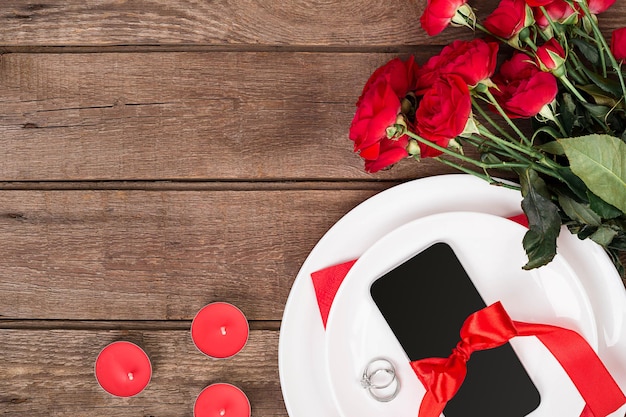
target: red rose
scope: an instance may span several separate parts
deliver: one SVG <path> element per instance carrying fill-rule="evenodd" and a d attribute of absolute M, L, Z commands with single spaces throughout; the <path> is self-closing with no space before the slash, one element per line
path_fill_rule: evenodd
<path fill-rule="evenodd" d="M 544 6 L 548 5 L 554 1 L 555 0 L 526 0 L 526 3 L 531 7 L 537 7 Z"/>
<path fill-rule="evenodd" d="M 565 61 L 565 52 L 563 48 L 555 38 L 551 38 L 537 49 L 536 54 L 536 63 L 542 71 L 550 72 L 557 74 L 562 68 Z"/>
<path fill-rule="evenodd" d="M 383 139 L 378 143 L 377 156 L 375 159 L 365 159 L 365 170 L 370 173 L 373 173 L 390 166 L 407 157 L 408 155 L 406 148 L 408 144 L 408 137 L 404 135 L 399 138 L 394 140 L 388 139 Z"/>
<path fill-rule="evenodd" d="M 619 61 L 626 61 L 626 27 L 622 27 L 624 28 L 617 29 L 612 32 L 611 45 L 611 51 L 615 58 Z"/>
<path fill-rule="evenodd" d="M 443 31 L 450 23 L 460 7 L 467 3 L 467 0 L 428 0 L 426 7 L 420 19 L 421 26 L 426 31 L 428 35 L 433 36 Z"/>
<path fill-rule="evenodd" d="M 418 72 L 417 88 L 418 92 L 422 93 L 428 90 L 441 75 L 450 74 L 455 74 L 461 77 L 465 81 L 467 85 L 472 87 L 492 76 L 495 70 L 498 50 L 498 44 L 494 42 L 486 42 L 481 39 L 475 39 L 471 41 L 462 41 L 458 40 L 454 41 L 443 49 L 438 55 L 431 57 L 427 63 Z"/>
<path fill-rule="evenodd" d="M 510 118 L 528 118 L 536 115 L 546 105 L 553 101 L 558 91 L 556 79 L 551 73 L 540 71 L 527 55 L 518 52 L 510 60 L 503 63 L 498 74 L 492 78 L 498 88 L 490 90 L 498 102 Z"/>
<path fill-rule="evenodd" d="M 508 40 L 519 34 L 520 31 L 533 23 L 532 12 L 524 0 L 501 0 L 496 9 L 485 19 L 484 24 L 485 28 L 490 32 L 495 35 Z"/>
<path fill-rule="evenodd" d="M 450 140 L 461 134 L 464 130 L 471 113 L 471 100 L 467 84 L 460 76 L 450 74 L 438 78 L 422 98 L 416 112 L 416 124 L 417 132 L 420 136 L 433 142 L 443 147 L 447 147 Z M 421 157 L 433 157 L 439 155 L 440 151 L 420 143 Z"/>
<path fill-rule="evenodd" d="M 572 7 L 572 6 L 563 0 L 554 0 L 546 6 L 544 6 L 547 13 L 551 20 L 555 22 L 562 23 L 566 22 L 571 17 L 577 13 Z M 549 22 L 542 10 L 538 8 L 534 10 L 534 18 L 541 29 L 549 28 Z"/>
<path fill-rule="evenodd" d="M 604 12 L 614 4 L 616 0 L 588 0 L 588 7 L 592 14 L 598 14 Z"/>
<path fill-rule="evenodd" d="M 386 132 L 386 128 L 394 124 L 400 111 L 401 105 L 400 100 L 385 79 L 369 87 L 368 94 L 361 99 L 351 125 L 349 135 L 350 139 L 354 141 L 354 147 L 355 151 L 362 151 L 365 156 L 365 150 L 375 145 L 381 140 L 387 137 Z M 378 155 L 371 155 L 371 148 L 368 153 L 371 159 L 375 159 Z"/>
<path fill-rule="evenodd" d="M 379 161 L 375 168 L 381 169 L 380 164 L 390 161 L 390 156 L 400 155 L 400 151 L 391 152 L 389 148 L 394 147 L 400 148 L 407 155 L 401 140 L 395 140 L 388 142 L 386 129 L 395 124 L 397 117 L 401 110 L 401 101 L 415 86 L 417 64 L 416 66 L 412 57 L 405 62 L 396 58 L 376 70 L 368 80 L 357 102 L 357 109 L 350 128 L 349 137 L 354 143 L 354 150 L 359 153 L 361 157 L 367 161 Z M 381 152 L 385 153 L 384 158 Z"/>
<path fill-rule="evenodd" d="M 382 79 L 386 79 L 387 82 L 398 97 L 404 97 L 408 91 L 414 87 L 416 78 L 417 66 L 414 61 L 414 57 L 410 56 L 406 62 L 398 58 L 393 59 L 377 69 L 369 78 L 364 87 L 361 95 L 357 101 L 357 106 L 359 106 L 363 98 L 368 92 L 370 88 Z"/>

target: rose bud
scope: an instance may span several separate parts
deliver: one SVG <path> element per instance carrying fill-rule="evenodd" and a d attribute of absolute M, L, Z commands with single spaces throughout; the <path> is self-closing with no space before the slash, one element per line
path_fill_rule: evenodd
<path fill-rule="evenodd" d="M 536 49 L 535 61 L 540 69 L 545 72 L 552 72 L 557 77 L 562 77 L 565 73 L 565 52 L 563 48 L 555 38 L 552 38 Z"/>

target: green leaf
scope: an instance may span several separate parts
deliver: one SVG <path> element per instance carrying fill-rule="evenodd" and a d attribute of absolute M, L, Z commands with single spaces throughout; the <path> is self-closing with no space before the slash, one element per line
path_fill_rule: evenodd
<path fill-rule="evenodd" d="M 528 262 L 523 268 L 528 270 L 545 265 L 553 259 L 556 253 L 556 240 L 560 230 L 561 222 L 558 207 L 550 200 L 548 191 L 545 183 L 533 169 L 526 169 L 520 173 L 520 182 L 522 189 L 522 208 L 529 221 L 529 229 L 522 241 L 528 257 Z"/>
<path fill-rule="evenodd" d="M 608 248 L 609 248 L 621 251 L 626 251 L 626 235 L 625 237 L 623 233 L 617 236 L 612 240 L 608 246 Z"/>
<path fill-rule="evenodd" d="M 570 136 L 577 121 L 576 110 L 576 105 L 573 100 L 571 94 L 567 93 L 563 93 L 559 98 L 559 104 L 560 118 L 563 126 Z"/>
<path fill-rule="evenodd" d="M 590 204 L 590 208 L 602 218 L 605 219 L 611 219 L 621 216 L 622 212 L 614 206 L 609 204 L 591 192 L 586 193 Z"/>
<path fill-rule="evenodd" d="M 575 138 L 559 139 L 561 144 L 570 163 L 570 167 L 573 173 L 580 178 L 589 189 L 593 193 L 609 204 L 626 213 L 626 144 L 618 138 L 607 135 L 594 134 Z"/>
<path fill-rule="evenodd" d="M 602 246 L 605 247 L 609 245 L 613 239 L 618 233 L 616 230 L 607 225 L 603 225 L 602 227 L 598 228 L 598 230 L 591 235 L 590 239 Z"/>
<path fill-rule="evenodd" d="M 586 42 L 581 39 L 574 38 L 569 41 L 576 46 L 585 57 L 588 60 L 594 65 L 599 64 L 600 60 L 600 56 L 598 52 L 596 47 Z"/>
<path fill-rule="evenodd" d="M 537 148 L 548 153 L 555 155 L 564 155 L 565 153 L 563 148 L 558 141 L 551 141 L 544 144 L 537 146 Z"/>
<path fill-rule="evenodd" d="M 594 116 L 595 116 L 600 119 L 604 119 L 611 110 L 611 108 L 606 106 L 594 104 L 592 103 L 584 103 L 583 101 L 582 105 Z"/>
<path fill-rule="evenodd" d="M 576 120 L 575 114 L 576 106 L 572 99 L 571 94 L 567 93 L 563 93 L 559 98 L 557 95 L 558 104 L 558 108 L 560 112 L 560 117 L 565 129 L 571 133 L 571 132 Z"/>
<path fill-rule="evenodd" d="M 587 85 L 583 86 L 579 86 L 578 88 L 592 96 L 594 100 L 597 105 L 607 106 L 612 108 L 618 104 L 617 100 L 611 96 L 607 96 L 602 89 L 595 85 Z"/>
<path fill-rule="evenodd" d="M 559 174 L 568 187 L 577 198 L 582 201 L 587 201 L 587 197 L 588 189 L 584 182 L 576 175 L 572 171 L 570 167 L 562 167 L 557 170 Z"/>
<path fill-rule="evenodd" d="M 597 74 L 583 66 L 581 67 L 590 80 L 599 87 L 606 92 L 616 97 L 621 97 L 622 94 L 621 87 L 618 83 L 613 80 L 603 77 Z"/>
<path fill-rule="evenodd" d="M 594 226 L 601 226 L 601 218 L 592 210 L 588 204 L 583 204 L 564 194 L 559 194 L 558 197 L 559 204 L 565 213 L 570 219 L 586 224 Z"/>
<path fill-rule="evenodd" d="M 570 228 L 571 231 L 577 235 L 580 240 L 582 240 L 586 239 L 590 236 L 597 231 L 598 228 L 594 226 L 584 225 L 580 226 L 582 225 L 578 224 L 578 227 Z"/>

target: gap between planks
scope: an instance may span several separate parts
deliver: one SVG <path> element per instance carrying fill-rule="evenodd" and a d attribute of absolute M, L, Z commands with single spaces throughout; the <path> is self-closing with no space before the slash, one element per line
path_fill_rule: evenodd
<path fill-rule="evenodd" d="M 0 55 L 13 53 L 30 54 L 58 54 L 65 53 L 69 54 L 110 53 L 173 53 L 188 52 L 199 53 L 208 52 L 275 53 L 360 53 L 364 54 L 381 53 L 406 54 L 431 49 L 433 54 L 437 53 L 446 43 L 428 45 L 383 45 L 361 46 L 346 46 L 334 45 L 322 46 L 300 45 L 202 45 L 188 45 L 184 44 L 174 45 L 107 45 L 95 46 L 91 45 L 77 46 L 0 46 Z"/>
<path fill-rule="evenodd" d="M 9 330 L 39 330 L 43 331 L 56 330 L 83 330 L 87 331 L 108 330 L 131 330 L 154 331 L 167 331 L 190 330 L 192 321 L 190 320 L 92 320 L 57 320 L 53 319 L 49 320 L 25 319 L 0 319 L 0 329 Z M 249 320 L 249 326 L 251 331 L 278 331 L 280 328 L 281 321 L 277 320 Z"/>
<path fill-rule="evenodd" d="M 12 181 L 0 182 L 0 190 L 5 191 L 17 190 L 22 191 L 106 191 L 110 190 L 166 191 L 276 191 L 311 190 L 383 190 L 404 182 L 395 180 L 334 180 L 245 180 L 221 180 L 217 181 L 205 180 L 151 180 L 129 181 L 114 180 L 108 181 Z"/>

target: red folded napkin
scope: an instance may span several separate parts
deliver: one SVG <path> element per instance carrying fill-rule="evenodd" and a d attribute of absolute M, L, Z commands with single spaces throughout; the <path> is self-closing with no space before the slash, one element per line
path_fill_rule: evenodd
<path fill-rule="evenodd" d="M 311 273 L 311 276 L 315 290 L 319 309 L 324 327 L 326 327 L 329 312 L 336 293 L 347 274 L 356 261 L 356 259 L 340 264 L 336 265 Z"/>
<path fill-rule="evenodd" d="M 555 326 L 512 321 L 499 302 L 471 315 L 461 329 L 462 340 L 457 347 L 464 351 L 465 355 L 459 355 L 456 348 L 449 358 L 430 358 L 410 363 L 412 368 L 427 390 L 420 407 L 419 417 L 439 417 L 449 399 L 453 397 L 463 381 L 465 374 L 459 377 L 458 368 L 466 365 L 459 358 L 469 359 L 471 351 L 491 348 L 504 343 L 515 336 L 535 336 L 543 343 L 558 361 L 575 385 L 585 402 L 581 417 L 605 417 L 626 403 L 626 398 L 619 387 L 597 355 L 582 336 L 571 330 Z M 335 296 L 343 280 L 356 261 L 355 259 L 311 273 L 312 279 L 323 324 L 326 327 L 329 312 Z M 497 339 L 470 345 L 465 341 L 472 340 L 496 329 Z M 527 217 L 522 214 L 508 218 L 528 227 Z"/>

